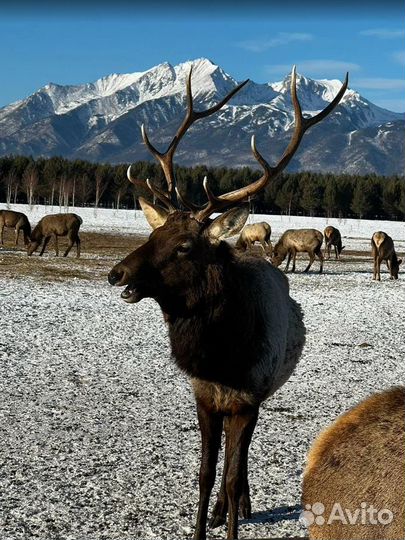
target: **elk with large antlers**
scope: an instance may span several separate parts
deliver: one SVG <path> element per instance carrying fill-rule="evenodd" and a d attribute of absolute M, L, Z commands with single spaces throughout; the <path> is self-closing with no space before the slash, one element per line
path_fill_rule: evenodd
<path fill-rule="evenodd" d="M 157 151 L 151 144 L 143 127 L 142 132 L 145 144 L 163 167 L 168 187 L 167 193 L 147 181 L 147 185 L 165 207 L 154 205 L 140 197 L 139 201 L 146 217 L 153 230 L 148 241 L 115 266 L 107 276 L 111 285 L 126 286 L 121 296 L 127 303 L 135 303 L 146 297 L 153 298 L 159 303 L 168 326 L 172 352 L 177 365 L 191 377 L 202 438 L 202 451 L 199 481 L 200 489 L 198 512 L 194 539 L 205 540 L 209 499 L 214 483 L 222 430 L 227 434 L 222 482 L 210 524 L 213 528 L 225 523 L 228 514 L 228 539 L 237 538 L 238 512 L 247 519 L 251 516 L 248 476 L 248 449 L 257 420 L 260 404 L 285 383 L 292 373 L 301 354 L 305 339 L 305 331 L 300 306 L 290 297 L 287 278 L 264 259 L 238 255 L 230 245 L 222 240 L 240 231 L 248 217 L 246 201 L 260 191 L 287 166 L 298 147 L 304 132 L 331 112 L 341 99 L 347 87 L 347 78 L 336 98 L 314 118 L 303 118 L 296 93 L 296 77 L 294 68 L 291 79 L 291 88 L 296 120 L 292 139 L 278 164 L 272 168 L 258 151 L 252 137 L 252 152 L 264 171 L 260 179 L 247 186 L 219 196 L 214 195 L 205 178 L 203 184 L 209 202 L 201 209 L 186 201 L 175 185 L 172 158 L 178 142 L 193 122 L 219 110 L 245 83 L 240 84 L 217 105 L 203 112 L 194 112 L 191 88 L 191 70 L 187 83 L 188 113 L 165 154 Z M 175 194 L 180 202 L 188 211 L 177 210 Z M 234 206 L 211 221 L 210 215 Z"/>

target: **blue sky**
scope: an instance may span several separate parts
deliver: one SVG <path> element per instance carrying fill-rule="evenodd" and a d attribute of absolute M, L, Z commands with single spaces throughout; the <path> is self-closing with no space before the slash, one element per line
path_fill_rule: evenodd
<path fill-rule="evenodd" d="M 54 4 L 37 2 L 34 9 L 30 3 L 20 3 L 15 7 L 3 8 L 0 20 L 0 69 L 3 76 L 0 88 L 0 107 L 25 97 L 49 82 L 75 84 L 93 81 L 108 74 L 142 71 L 165 61 L 175 64 L 194 58 L 206 57 L 218 64 L 239 81 L 248 77 L 256 82 L 280 81 L 289 71 L 292 64 L 297 64 L 298 72 L 313 78 L 343 78 L 346 69 L 350 72 L 350 86 L 377 105 L 396 111 L 405 111 L 405 4 L 395 0 L 361 2 L 342 0 L 327 8 L 317 1 L 280 1 L 276 10 L 274 2 L 225 2 L 209 0 L 191 7 L 178 2 L 162 4 L 153 0 L 143 4 L 121 2 L 109 2 L 60 4 L 55 12 Z"/>

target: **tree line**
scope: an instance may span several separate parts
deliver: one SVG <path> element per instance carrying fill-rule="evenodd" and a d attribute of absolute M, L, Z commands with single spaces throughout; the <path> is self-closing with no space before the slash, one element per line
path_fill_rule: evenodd
<path fill-rule="evenodd" d="M 138 195 L 150 197 L 149 190 L 140 183 L 136 185 L 130 184 L 126 177 L 127 164 L 114 165 L 93 163 L 81 160 L 70 160 L 59 157 L 33 159 L 25 156 L 7 156 L 0 158 L 0 201 L 8 204 L 12 203 L 43 204 L 62 207 L 79 206 L 99 206 L 119 208 L 135 208 Z M 375 175 L 342 175 L 307 172 L 284 173 L 274 180 L 251 204 L 255 213 L 264 213 L 319 216 L 347 218 L 352 217 L 375 219 L 405 219 L 405 178 L 401 176 L 382 177 Z M 241 187 L 259 178 L 262 172 L 248 167 L 236 168 L 198 166 L 194 167 L 175 166 L 178 187 L 188 200 L 201 205 L 207 201 L 202 187 L 202 179 L 207 175 L 212 191 L 219 194 Z M 140 180 L 150 179 L 161 187 L 165 186 L 164 176 L 158 164 L 146 161 L 133 163 L 131 171 L 134 177 Z"/>

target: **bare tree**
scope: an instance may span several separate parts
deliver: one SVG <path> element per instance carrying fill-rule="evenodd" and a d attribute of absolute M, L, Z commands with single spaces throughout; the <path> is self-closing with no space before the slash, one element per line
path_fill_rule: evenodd
<path fill-rule="evenodd" d="M 97 170 L 95 176 L 95 208 L 98 208 L 100 200 L 106 189 L 108 185 L 108 182 L 105 175 L 102 170 L 98 169 Z"/>
<path fill-rule="evenodd" d="M 35 165 L 29 165 L 24 172 L 23 177 L 23 185 L 26 193 L 28 205 L 32 207 L 35 191 L 38 184 L 39 178 L 38 172 Z"/>
<path fill-rule="evenodd" d="M 16 171 L 12 168 L 7 175 L 2 178 L 2 183 L 4 184 L 6 193 L 6 202 L 8 208 L 10 206 L 13 192 L 13 189 L 18 182 Z"/>
<path fill-rule="evenodd" d="M 76 183 L 75 190 L 80 203 L 84 206 L 88 201 L 92 191 L 92 185 L 90 181 L 89 176 L 85 173 L 80 177 L 78 178 Z"/>

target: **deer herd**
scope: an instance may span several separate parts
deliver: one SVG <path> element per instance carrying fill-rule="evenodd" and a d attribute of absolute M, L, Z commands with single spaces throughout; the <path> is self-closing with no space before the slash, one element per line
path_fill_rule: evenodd
<path fill-rule="evenodd" d="M 146 184 L 157 204 L 139 196 L 139 203 L 153 231 L 146 242 L 113 267 L 108 276 L 109 284 L 123 288 L 120 296 L 127 304 L 135 304 L 145 298 L 152 298 L 159 304 L 165 320 L 175 363 L 189 378 L 194 392 L 201 437 L 201 457 L 199 477 L 199 498 L 194 540 L 205 540 L 208 526 L 213 528 L 227 523 L 227 539 L 238 539 L 238 516 L 248 519 L 252 517 L 248 469 L 248 451 L 258 418 L 260 405 L 286 382 L 293 372 L 303 350 L 306 331 L 300 306 L 290 295 L 288 279 L 277 267 L 287 258 L 286 272 L 291 262 L 294 273 L 297 253 L 306 252 L 310 258 L 306 273 L 317 257 L 323 272 L 324 255 L 321 248 L 325 241 L 325 257 L 329 259 L 332 245 L 338 260 L 344 248 L 339 230 L 328 225 L 323 233 L 315 229 L 292 229 L 285 231 L 273 247 L 270 240 L 271 226 L 264 222 L 245 226 L 249 216 L 249 201 L 285 169 L 297 150 L 306 131 L 333 111 L 346 92 L 348 76 L 333 101 L 314 117 L 304 117 L 297 95 L 295 68 L 291 76 L 291 92 L 295 122 L 290 142 L 277 164 L 271 167 L 257 148 L 254 135 L 251 142 L 252 154 L 264 172 L 259 179 L 248 185 L 225 194 L 214 195 L 205 177 L 203 184 L 208 203 L 200 207 L 185 198 L 176 184 L 173 159 L 178 144 L 193 123 L 220 110 L 248 81 L 241 83 L 217 104 L 204 111 L 195 111 L 191 87 L 192 69 L 186 81 L 187 111 L 184 119 L 164 153 L 156 149 L 142 125 L 143 142 L 162 167 L 167 186 L 164 190 L 147 179 Z M 350 529 L 317 521 L 309 530 L 310 538 L 334 539 L 361 538 L 404 538 L 405 421 L 404 417 L 405 397 L 403 388 L 396 388 L 370 398 L 340 418 L 317 439 L 309 455 L 303 486 L 303 503 L 307 509 L 316 502 L 328 509 L 333 500 L 343 501 L 347 508 L 357 509 L 368 496 L 376 506 L 387 505 L 395 514 L 388 527 L 363 525 Z M 4 210 L 0 212 L 1 243 L 4 227 L 16 228 L 16 245 L 21 228 L 29 256 L 43 243 L 42 255 L 51 237 L 67 236 L 70 242 L 65 257 L 75 242 L 80 257 L 80 217 L 74 214 L 46 215 L 32 231 L 27 218 L 21 213 Z M 380 279 L 380 263 L 385 259 L 392 279 L 398 279 L 399 263 L 392 239 L 385 233 L 376 231 L 371 239 L 375 279 Z M 208 522 L 209 501 L 215 478 L 223 431 L 225 435 L 224 465 L 218 495 Z M 254 242 L 259 242 L 263 252 L 270 260 L 250 254 Z M 234 246 L 222 240 L 241 233 Z M 128 167 L 128 180 L 138 183 Z"/>

